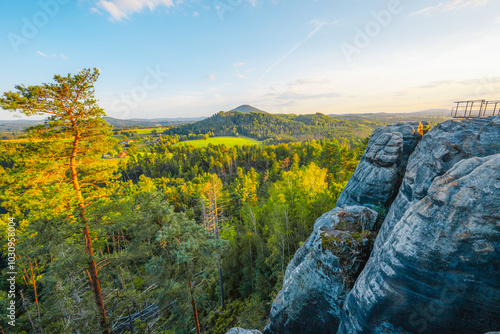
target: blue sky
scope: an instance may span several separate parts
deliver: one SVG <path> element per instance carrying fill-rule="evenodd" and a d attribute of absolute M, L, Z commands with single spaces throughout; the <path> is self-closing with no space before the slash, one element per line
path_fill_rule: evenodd
<path fill-rule="evenodd" d="M 273 113 L 302 113 L 401 112 L 437 108 L 450 108 L 453 101 L 463 99 L 500 99 L 500 0 L 390 0 L 386 1 L 336 0 L 100 0 L 2 0 L 0 4 L 0 92 L 12 90 L 16 84 L 38 84 L 51 81 L 54 74 L 74 73 L 83 68 L 100 68 L 101 75 L 96 85 L 96 95 L 109 116 L 119 118 L 189 117 L 206 116 L 247 103 Z M 11 113 L 0 109 L 0 119 L 12 119 Z"/>

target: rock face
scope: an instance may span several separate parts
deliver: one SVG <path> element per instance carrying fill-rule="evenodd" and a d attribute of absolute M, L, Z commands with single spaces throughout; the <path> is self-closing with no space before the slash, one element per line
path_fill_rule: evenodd
<path fill-rule="evenodd" d="M 269 325 L 264 329 L 264 334 L 325 333 L 336 333 L 340 320 L 342 303 L 359 272 L 363 263 L 367 260 L 375 238 L 375 234 L 368 231 L 374 227 L 377 216 L 376 212 L 366 207 L 356 206 L 349 206 L 342 208 L 337 208 L 325 214 L 316 221 L 313 232 L 306 242 L 301 246 L 288 266 L 285 275 L 282 289 L 277 296 L 272 306 Z"/>
<path fill-rule="evenodd" d="M 372 135 L 368 144 L 367 148 L 358 165 L 353 175 L 337 201 L 337 206 L 354 205 L 360 205 L 372 207 L 389 205 L 395 197 L 404 174 L 409 157 L 422 137 L 418 130 L 419 123 L 401 123 L 377 128 Z M 427 123 L 422 123 L 424 129 Z"/>
<path fill-rule="evenodd" d="M 256 330 L 248 330 L 238 327 L 237 327 L 229 330 L 226 334 L 262 334 L 260 331 Z"/>
<path fill-rule="evenodd" d="M 405 193 L 423 197 L 419 201 L 410 196 L 410 207 L 394 225 L 385 242 L 373 252 L 369 261 L 346 300 L 338 333 L 344 334 L 363 333 L 480 333 L 499 330 L 500 320 L 500 154 L 460 161 L 444 175 L 435 177 L 427 191 L 422 189 L 433 173 L 439 174 L 462 152 L 476 150 L 485 156 L 498 141 L 484 141 L 478 136 L 500 136 L 499 120 L 475 120 L 469 130 L 458 131 L 462 126 L 456 122 L 447 122 L 440 127 L 451 138 L 463 141 L 453 152 L 453 141 L 444 139 L 439 131 L 428 134 L 437 149 L 429 149 L 430 142 L 424 139 L 412 158 L 419 157 L 427 162 L 407 180 L 414 180 L 412 191 Z M 491 122 L 497 134 L 485 127 L 481 127 L 482 122 Z M 411 166 L 417 165 L 415 160 Z"/>
<path fill-rule="evenodd" d="M 500 116 L 479 119 L 447 121 L 435 127 L 422 138 L 417 129 L 419 123 L 407 123 L 379 128 L 375 131 L 353 176 L 337 201 L 337 208 L 319 218 L 310 237 L 297 252 L 287 268 L 282 289 L 273 304 L 269 324 L 264 330 L 264 334 L 327 333 L 352 334 L 361 333 L 494 333 L 500 326 Z M 391 207 L 377 236 L 375 223 L 377 215 L 373 210 L 380 205 Z"/>
<path fill-rule="evenodd" d="M 411 156 L 397 197 L 392 204 L 375 243 L 375 248 L 380 247 L 389 237 L 395 225 L 401 218 L 409 207 L 420 200 L 425 196 L 434 178 L 444 174 L 459 161 L 473 157 L 482 157 L 494 154 L 500 153 L 500 117 L 491 117 L 457 121 L 448 121 L 438 125 L 425 135 Z"/>

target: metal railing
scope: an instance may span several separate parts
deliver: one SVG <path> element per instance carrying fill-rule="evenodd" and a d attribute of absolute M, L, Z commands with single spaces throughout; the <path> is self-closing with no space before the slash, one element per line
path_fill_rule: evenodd
<path fill-rule="evenodd" d="M 500 101 L 473 100 L 467 101 L 457 101 L 452 109 L 451 113 L 451 117 L 456 118 L 472 118 L 492 116 L 500 115 Z"/>

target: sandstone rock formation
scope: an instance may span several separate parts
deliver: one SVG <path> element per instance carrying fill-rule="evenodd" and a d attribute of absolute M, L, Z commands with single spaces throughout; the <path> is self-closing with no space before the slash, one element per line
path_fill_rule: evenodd
<path fill-rule="evenodd" d="M 297 333 L 336 333 L 339 324 L 343 300 L 369 256 L 376 234 L 369 231 L 374 226 L 377 216 L 376 212 L 366 207 L 356 206 L 349 206 L 342 208 L 336 208 L 330 212 L 325 214 L 316 221 L 313 232 L 306 242 L 301 246 L 288 266 L 286 271 L 282 289 L 276 297 L 271 310 L 270 323 L 263 332 L 267 334 L 282 333 L 292 334 Z"/>
<path fill-rule="evenodd" d="M 350 334 L 363 333 L 494 333 L 500 326 L 500 116 L 477 119 L 447 121 L 435 127 L 423 137 L 416 130 L 419 123 L 408 123 L 378 128 L 373 134 L 366 150 L 353 176 L 337 201 L 337 208 L 319 218 L 310 237 L 297 252 L 287 268 L 282 289 L 273 304 L 269 324 L 264 330 L 264 334 L 328 333 Z M 373 210 L 382 205 L 391 207 L 378 234 L 375 222 L 377 215 Z M 369 260 L 363 270 L 363 263 L 369 255 Z M 374 248 L 370 255 L 372 243 L 375 236 Z"/>
<path fill-rule="evenodd" d="M 401 123 L 377 128 L 372 135 L 368 144 L 367 148 L 358 165 L 353 175 L 337 201 L 337 206 L 354 205 L 362 205 L 371 207 L 384 206 L 390 204 L 396 195 L 400 184 L 404 174 L 409 157 L 422 137 L 420 133 L 417 131 L 419 123 Z"/>
<path fill-rule="evenodd" d="M 500 153 L 482 158 L 472 158 L 459 162 L 445 174 L 434 179 L 423 198 L 409 207 L 401 218 L 393 227 L 385 243 L 375 250 L 345 302 L 339 333 L 481 333 L 498 330 L 500 323 L 500 281 L 499 277 L 500 253 Z M 455 154 L 474 148 L 483 148 L 484 155 L 490 148 L 476 146 L 479 140 L 470 137 L 483 136 L 470 130 L 458 136 L 464 141 Z M 454 153 L 448 159 L 441 159 L 439 163 L 420 169 L 427 177 L 422 180 L 417 172 L 414 177 L 420 190 L 420 182 L 426 182 L 432 166 L 445 164 L 454 159 Z M 453 131 L 448 133 L 453 139 L 457 125 L 450 122 L 442 127 Z M 440 157 L 444 150 L 427 151 L 427 155 Z M 441 143 L 437 138 L 443 138 L 436 130 L 433 143 Z M 491 134 L 485 126 L 482 133 Z M 494 124 L 500 124 L 497 120 L 489 120 Z M 423 150 L 417 152 L 424 159 Z"/>
<path fill-rule="evenodd" d="M 452 120 L 439 124 L 425 135 L 411 156 L 398 195 L 392 204 L 375 243 L 375 248 L 379 247 L 386 241 L 394 227 L 409 207 L 423 198 L 435 177 L 442 175 L 461 160 L 473 157 L 482 157 L 494 154 L 500 153 L 500 117 L 488 117 L 460 121 Z"/>

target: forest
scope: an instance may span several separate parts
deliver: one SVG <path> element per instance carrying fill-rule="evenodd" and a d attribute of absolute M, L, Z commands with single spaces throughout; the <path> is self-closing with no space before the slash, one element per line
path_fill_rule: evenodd
<path fill-rule="evenodd" d="M 196 135 L 210 132 L 217 136 L 242 135 L 261 140 L 268 144 L 276 144 L 294 141 L 302 141 L 325 138 L 348 139 L 355 137 L 367 137 L 376 127 L 384 123 L 374 120 L 343 120 L 317 113 L 304 115 L 286 114 L 273 114 L 252 112 L 244 113 L 238 111 L 220 112 L 200 122 L 175 126 L 163 131 L 168 135 Z"/>
<path fill-rule="evenodd" d="M 27 115 L 47 115 L 45 123 L 28 128 L 21 142 L 0 141 L 0 207 L 2 231 L 7 231 L 9 218 L 15 221 L 15 242 L 1 233 L 0 328 L 8 333 L 9 280 L 9 247 L 15 247 L 15 277 L 15 333 L 224 333 L 232 327 L 261 328 L 265 325 L 272 301 L 280 289 L 286 267 L 296 251 L 309 235 L 316 219 L 332 208 L 355 168 L 367 144 L 367 137 L 375 127 L 375 122 L 341 121 L 320 114 L 275 116 L 261 113 L 220 112 L 206 121 L 164 129 L 162 140 L 140 153 L 132 149 L 126 159 L 112 160 L 102 158 L 104 154 L 117 151 L 117 140 L 112 137 L 113 129 L 103 118 L 105 114 L 94 98 L 94 85 L 99 75 L 97 70 L 86 69 L 75 75 L 55 76 L 53 83 L 36 86 L 17 86 L 15 91 L 5 93 L 0 100 L 1 107 Z M 264 141 L 263 145 L 193 147 L 188 141 L 176 146 L 180 137 L 188 134 L 217 136 L 241 134 Z"/>

